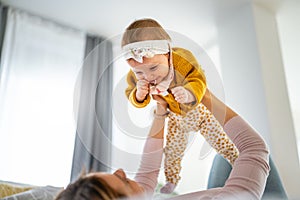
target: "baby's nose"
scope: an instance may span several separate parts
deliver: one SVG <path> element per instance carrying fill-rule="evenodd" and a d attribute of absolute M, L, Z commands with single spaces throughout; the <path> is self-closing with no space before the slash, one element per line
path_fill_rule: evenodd
<path fill-rule="evenodd" d="M 152 74 L 147 74 L 146 73 L 145 78 L 147 81 L 152 81 L 154 77 L 154 75 Z"/>

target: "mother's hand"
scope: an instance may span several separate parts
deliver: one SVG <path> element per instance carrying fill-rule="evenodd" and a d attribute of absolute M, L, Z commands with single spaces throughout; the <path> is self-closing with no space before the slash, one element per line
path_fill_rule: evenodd
<path fill-rule="evenodd" d="M 167 105 L 168 105 L 164 98 L 163 98 L 159 95 L 152 95 L 152 98 L 157 102 L 158 106 L 160 105 L 161 106 L 166 109 L 167 109 Z"/>
<path fill-rule="evenodd" d="M 166 118 L 168 113 L 167 108 L 167 102 L 159 95 L 152 95 L 152 97 L 157 103 L 156 110 L 155 108 L 154 118 L 152 126 L 150 130 L 149 136 L 154 138 L 163 139 L 164 137 L 164 130 L 165 118 Z"/>

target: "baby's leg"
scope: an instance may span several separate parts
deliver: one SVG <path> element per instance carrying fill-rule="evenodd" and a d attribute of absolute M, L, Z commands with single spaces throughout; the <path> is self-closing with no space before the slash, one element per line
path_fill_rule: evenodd
<path fill-rule="evenodd" d="M 245 121 L 240 116 L 236 116 L 228 121 L 223 128 L 239 150 L 240 154 L 235 162 L 231 173 L 224 187 L 210 189 L 178 196 L 170 199 L 174 200 L 191 199 L 228 199 L 232 200 L 251 199 L 258 200 L 262 197 L 265 187 L 266 182 L 270 169 L 268 161 L 269 157 L 269 151 L 267 146 L 262 137 Z"/>
<path fill-rule="evenodd" d="M 221 125 L 220 124 L 208 109 L 202 104 L 197 108 L 201 115 L 200 116 L 201 121 L 200 128 L 201 133 L 209 144 L 221 155 L 226 159 L 232 164 L 234 163 L 234 162 L 237 158 L 239 153 L 236 147 L 224 131 Z"/>
<path fill-rule="evenodd" d="M 179 174 L 181 170 L 181 163 L 188 140 L 187 136 L 181 125 L 182 121 L 180 117 L 175 115 L 174 116 L 171 112 L 168 123 L 168 133 L 166 137 L 167 141 L 166 140 L 166 145 L 164 149 L 165 156 L 164 169 L 167 184 L 161 188 L 161 192 L 164 193 L 172 193 L 175 188 L 180 178 Z"/>

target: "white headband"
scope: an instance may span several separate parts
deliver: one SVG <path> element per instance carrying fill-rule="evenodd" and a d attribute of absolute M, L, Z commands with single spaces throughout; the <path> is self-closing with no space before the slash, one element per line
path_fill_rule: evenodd
<path fill-rule="evenodd" d="M 169 52 L 170 52 L 170 44 L 168 40 L 144 40 L 146 41 L 141 41 L 128 44 L 124 46 L 123 45 L 123 50 L 124 56 L 126 60 L 132 58 L 138 62 L 141 63 L 143 63 L 143 57 L 152 58 L 154 55 L 159 54 L 165 54 Z"/>

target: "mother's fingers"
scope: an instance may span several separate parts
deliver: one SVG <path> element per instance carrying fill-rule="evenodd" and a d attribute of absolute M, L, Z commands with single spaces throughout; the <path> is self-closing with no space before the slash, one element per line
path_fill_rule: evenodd
<path fill-rule="evenodd" d="M 158 102 L 159 103 L 163 105 L 167 105 L 167 103 L 164 98 L 159 95 L 152 95 L 152 98 Z"/>
<path fill-rule="evenodd" d="M 152 97 L 154 100 L 159 101 L 166 101 L 159 95 L 157 95 L 153 94 Z"/>

